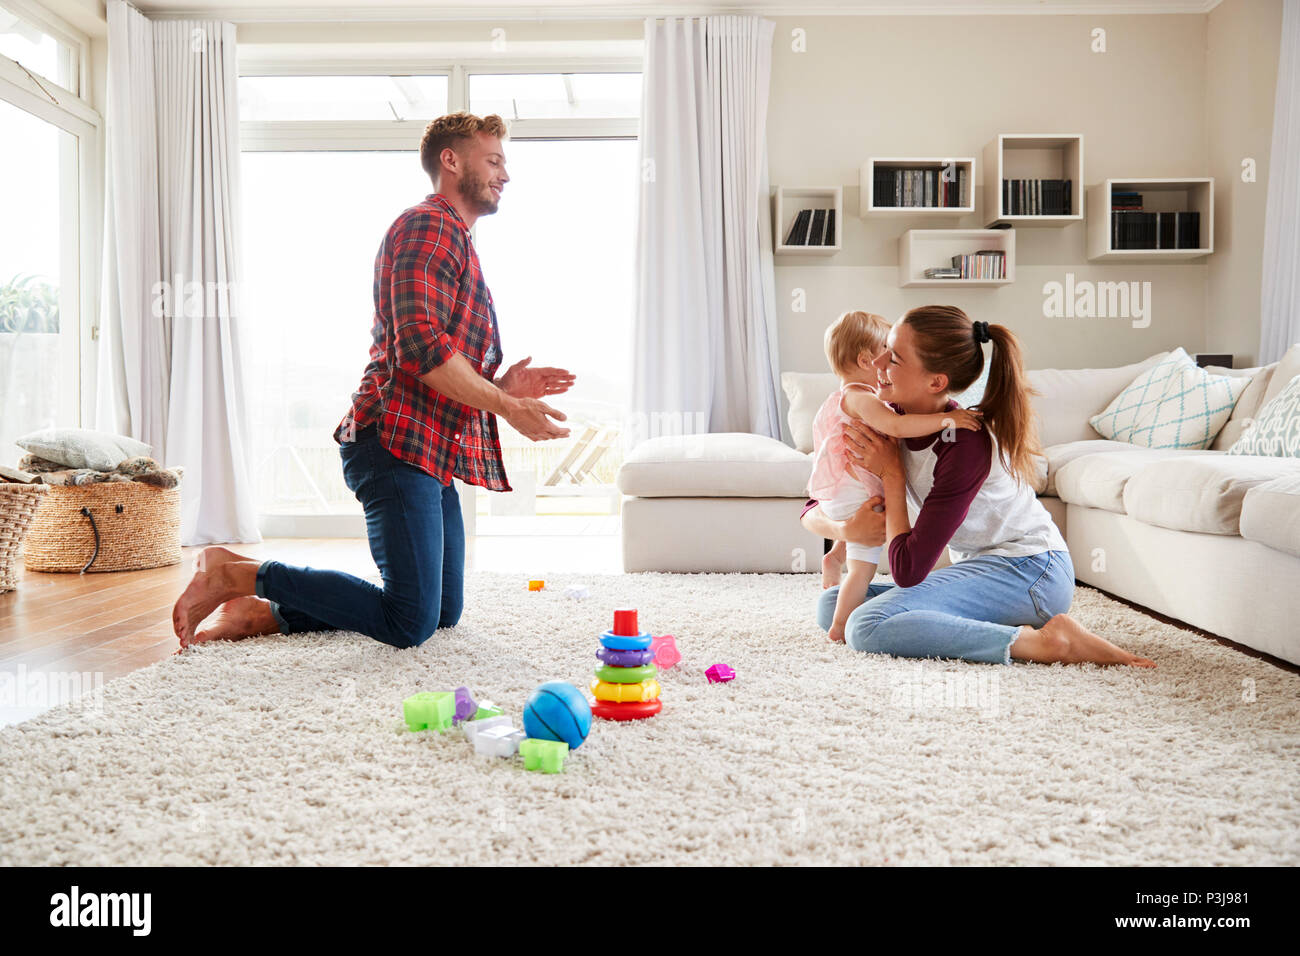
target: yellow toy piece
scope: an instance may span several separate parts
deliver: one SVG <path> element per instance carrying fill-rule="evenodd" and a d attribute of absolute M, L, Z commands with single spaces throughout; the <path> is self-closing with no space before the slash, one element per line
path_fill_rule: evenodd
<path fill-rule="evenodd" d="M 642 702 L 657 699 L 660 695 L 660 686 L 656 680 L 652 678 L 638 683 L 624 684 L 614 683 L 593 679 L 590 685 L 591 691 L 597 700 L 613 702 Z"/>

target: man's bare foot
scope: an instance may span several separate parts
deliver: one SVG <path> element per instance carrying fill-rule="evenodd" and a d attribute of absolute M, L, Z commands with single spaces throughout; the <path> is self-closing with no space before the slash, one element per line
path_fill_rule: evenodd
<path fill-rule="evenodd" d="M 1025 628 L 1011 647 L 1012 657 L 1031 661 L 1073 663 L 1092 662 L 1105 665 L 1123 665 L 1147 668 L 1156 668 L 1155 662 L 1128 652 L 1088 630 L 1067 614 L 1057 614 L 1039 629 Z"/>
<path fill-rule="evenodd" d="M 836 548 L 825 554 L 822 559 L 822 584 L 823 590 L 839 585 L 842 579 L 843 567 L 843 554 L 836 554 Z"/>
<path fill-rule="evenodd" d="M 216 612 L 204 621 L 190 641 L 190 645 L 216 640 L 236 640 L 264 634 L 279 633 L 279 624 L 271 610 L 270 601 L 254 596 L 242 596 L 226 602 L 219 607 Z"/>
<path fill-rule="evenodd" d="M 199 624 L 221 605 L 235 598 L 254 594 L 257 568 L 260 562 L 241 556 L 223 547 L 206 547 L 196 559 L 194 575 L 173 608 L 173 628 L 183 648 L 187 646 L 195 639 L 195 632 Z"/>

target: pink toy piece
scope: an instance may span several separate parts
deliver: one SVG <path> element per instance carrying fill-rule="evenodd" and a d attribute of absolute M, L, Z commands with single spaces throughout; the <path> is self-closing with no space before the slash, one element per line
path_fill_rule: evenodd
<path fill-rule="evenodd" d="M 735 679 L 736 673 L 732 668 L 725 664 L 715 664 L 706 670 L 706 675 L 710 683 L 727 682 Z"/>
<path fill-rule="evenodd" d="M 652 637 L 651 649 L 654 653 L 654 661 L 657 667 L 664 669 L 671 668 L 681 661 L 682 657 L 676 645 L 674 635 L 662 635 Z"/>

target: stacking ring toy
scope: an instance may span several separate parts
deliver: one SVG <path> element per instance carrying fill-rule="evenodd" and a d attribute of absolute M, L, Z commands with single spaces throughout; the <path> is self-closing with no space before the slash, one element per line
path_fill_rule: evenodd
<path fill-rule="evenodd" d="M 658 698 L 660 694 L 660 686 L 656 680 L 650 679 L 639 683 L 619 684 L 592 679 L 590 689 L 597 700 L 623 703 L 648 701 Z"/>
<path fill-rule="evenodd" d="M 613 650 L 644 650 L 650 647 L 653 637 L 647 632 L 631 635 L 620 635 L 611 630 L 607 630 L 601 635 L 600 642 L 605 648 Z"/>
<path fill-rule="evenodd" d="M 613 650 L 602 646 L 596 652 L 597 658 L 606 664 L 616 667 L 636 667 L 654 662 L 656 654 L 654 649 L 640 650 Z"/>
<path fill-rule="evenodd" d="M 632 667 L 618 667 L 606 665 L 596 669 L 595 674 L 598 679 L 609 683 L 626 684 L 638 683 L 653 678 L 657 675 L 657 667 L 653 664 L 647 664 L 642 666 Z"/>
<path fill-rule="evenodd" d="M 657 698 L 649 701 L 616 703 L 598 700 L 590 706 L 594 717 L 610 720 L 621 721 L 635 720 L 651 717 L 658 713 L 662 707 L 662 702 Z"/>

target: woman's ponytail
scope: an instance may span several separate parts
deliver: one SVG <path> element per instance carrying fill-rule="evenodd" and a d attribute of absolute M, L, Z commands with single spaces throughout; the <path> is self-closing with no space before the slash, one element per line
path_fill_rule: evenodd
<path fill-rule="evenodd" d="M 1029 384 L 1023 367 L 1021 347 L 1014 333 L 1003 325 L 973 322 L 962 310 L 952 306 L 923 306 L 909 311 L 902 321 L 911 327 L 917 351 L 926 370 L 948 376 L 950 394 L 965 391 L 978 379 L 984 368 L 983 341 L 990 341 L 989 375 L 982 400 L 973 407 L 983 412 L 983 421 L 996 441 L 1001 465 L 1018 481 L 1031 481 L 1036 473 L 1034 456 L 1039 453 L 1030 398 L 1035 393 Z"/>

